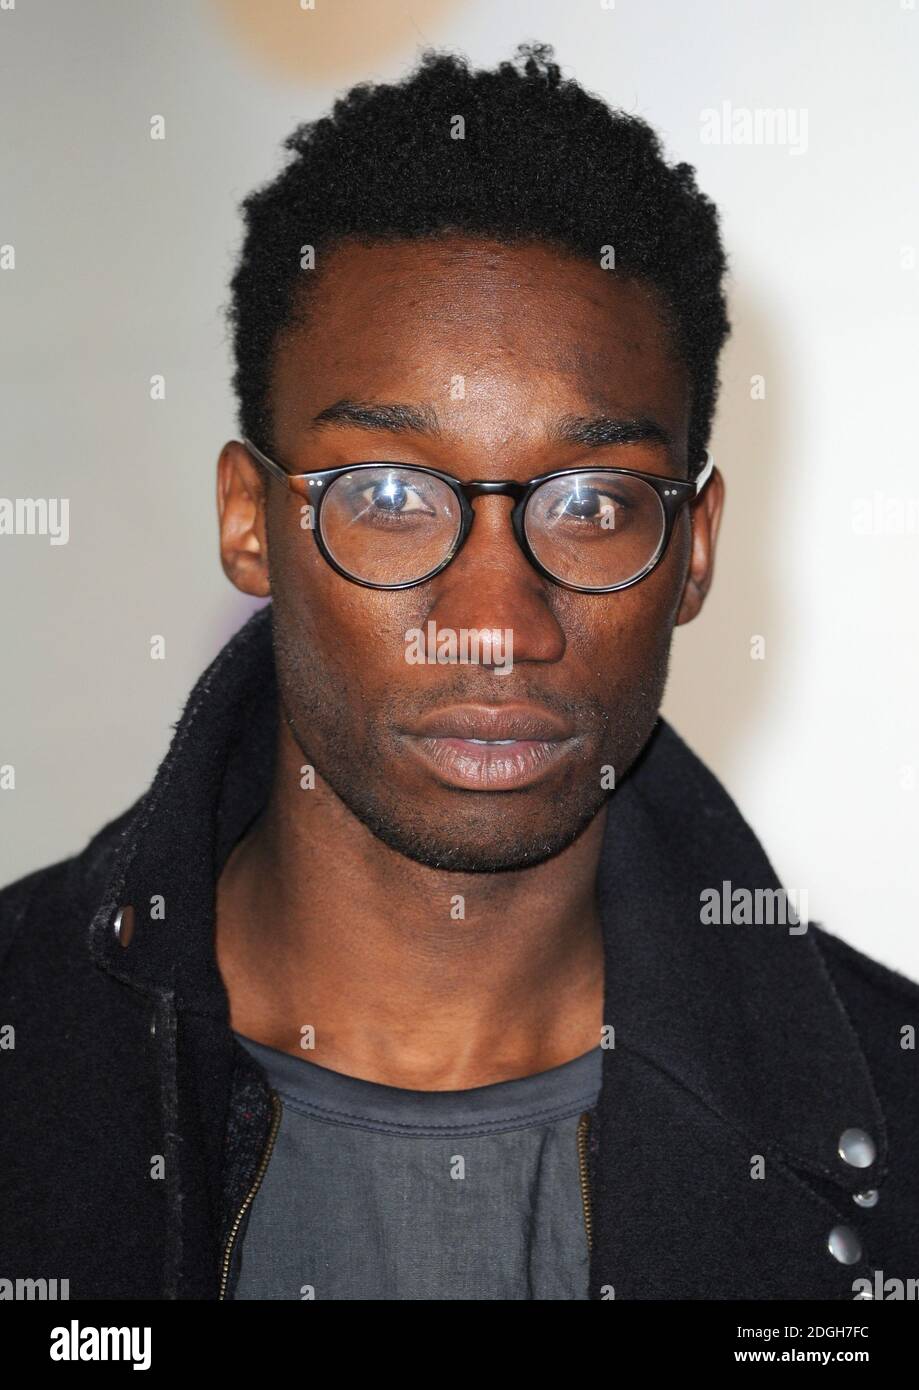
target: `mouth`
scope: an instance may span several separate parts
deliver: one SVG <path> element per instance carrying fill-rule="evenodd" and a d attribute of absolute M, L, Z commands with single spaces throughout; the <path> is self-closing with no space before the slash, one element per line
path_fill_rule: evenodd
<path fill-rule="evenodd" d="M 434 712 L 402 735 L 409 753 L 423 762 L 443 784 L 456 788 L 483 791 L 517 790 L 538 783 L 570 756 L 581 741 L 570 726 L 548 712 L 533 706 L 461 706 Z"/>

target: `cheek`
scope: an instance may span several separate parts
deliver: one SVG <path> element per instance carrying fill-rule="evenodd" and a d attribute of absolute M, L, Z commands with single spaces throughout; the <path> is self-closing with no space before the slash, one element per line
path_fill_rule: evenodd
<path fill-rule="evenodd" d="M 565 590 L 555 602 L 554 611 L 566 634 L 569 657 L 574 657 L 583 668 L 587 679 L 617 688 L 641 680 L 646 673 L 657 669 L 669 648 L 684 586 L 692 538 L 686 528 L 677 526 L 663 560 L 650 575 L 632 587 L 606 596 L 578 595 Z"/>
<path fill-rule="evenodd" d="M 684 591 L 691 553 L 692 533 L 688 514 L 684 511 L 675 524 L 666 553 L 654 571 L 631 590 L 625 591 L 622 596 L 632 601 L 633 621 L 646 638 L 653 632 L 669 645 Z"/>
<path fill-rule="evenodd" d="M 337 675 L 339 683 L 371 687 L 375 672 L 389 676 L 407 668 L 404 660 L 406 632 L 418 624 L 417 601 L 408 593 L 375 591 L 352 583 L 337 574 L 324 559 L 310 530 L 298 528 L 296 509 L 269 516 L 268 537 L 272 597 L 278 626 Z"/>

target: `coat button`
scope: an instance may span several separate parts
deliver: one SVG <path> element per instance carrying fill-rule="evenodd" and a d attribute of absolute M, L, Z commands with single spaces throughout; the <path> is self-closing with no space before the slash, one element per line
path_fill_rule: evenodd
<path fill-rule="evenodd" d="M 848 1265 L 855 1264 L 861 1258 L 862 1248 L 858 1235 L 849 1227 L 842 1225 L 838 1225 L 831 1230 L 828 1239 L 828 1250 L 839 1263 Z"/>
<path fill-rule="evenodd" d="M 876 1156 L 875 1144 L 870 1135 L 858 1128 L 849 1128 L 842 1133 L 838 1142 L 838 1155 L 848 1164 L 856 1168 L 867 1168 L 874 1163 Z"/>
<path fill-rule="evenodd" d="M 870 1208 L 875 1206 L 879 1199 L 879 1193 L 877 1189 L 867 1189 L 867 1190 L 853 1194 L 853 1200 L 859 1206 L 865 1208 Z"/>
<path fill-rule="evenodd" d="M 130 943 L 134 934 L 135 914 L 133 906 L 129 905 L 123 905 L 118 910 L 113 923 L 113 927 L 116 938 L 122 947 L 127 947 Z"/>

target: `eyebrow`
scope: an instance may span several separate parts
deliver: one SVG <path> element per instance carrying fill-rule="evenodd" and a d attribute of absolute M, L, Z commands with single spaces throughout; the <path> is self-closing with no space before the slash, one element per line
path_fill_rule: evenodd
<path fill-rule="evenodd" d="M 374 432 L 411 433 L 441 438 L 443 431 L 434 406 L 391 403 L 369 403 L 344 398 L 325 408 L 315 416 L 309 428 L 311 434 L 333 426 L 358 428 Z M 671 448 L 673 441 L 670 432 L 656 420 L 646 415 L 621 417 L 601 413 L 593 416 L 564 415 L 549 423 L 547 433 L 550 442 L 595 448 L 644 442 L 658 443 Z"/>

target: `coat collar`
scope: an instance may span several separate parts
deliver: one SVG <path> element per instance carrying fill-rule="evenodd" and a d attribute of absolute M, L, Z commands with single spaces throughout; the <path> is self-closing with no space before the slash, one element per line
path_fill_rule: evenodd
<path fill-rule="evenodd" d="M 886 1170 L 886 1130 L 865 1058 L 823 963 L 813 927 L 794 935 L 785 926 L 701 925 L 700 894 L 711 888 L 777 889 L 781 886 L 760 845 L 723 788 L 664 721 L 660 721 L 638 763 L 611 798 L 598 881 L 606 958 L 605 1022 L 614 1028 L 615 1046 L 605 1054 L 600 1108 L 612 1092 L 616 1050 L 625 1047 L 666 1072 L 749 1141 L 753 1151 L 770 1151 L 851 1193 L 865 1185 L 865 1173 L 844 1164 L 836 1153 L 839 1136 L 848 1128 L 865 1129 L 879 1148 L 872 1183 Z M 228 1000 L 213 948 L 215 883 L 231 848 L 259 812 L 269 793 L 274 767 L 277 696 L 269 604 L 251 617 L 198 680 L 152 785 L 130 813 L 91 842 L 86 859 L 95 869 L 89 948 L 98 967 L 147 994 L 171 991 L 177 1008 L 229 1021 Z M 134 933 L 126 948 L 113 929 L 118 912 L 127 903 L 135 909 Z"/>
<path fill-rule="evenodd" d="M 887 1130 L 864 1054 L 824 963 L 814 924 L 793 933 L 787 925 L 702 924 L 702 894 L 713 889 L 779 890 L 782 886 L 756 837 L 722 786 L 666 723 L 661 721 L 639 762 L 611 800 L 598 883 L 604 923 L 606 974 L 605 1020 L 615 1028 L 615 1046 L 628 1048 L 669 1074 L 749 1141 L 751 1152 L 771 1152 L 852 1194 L 868 1185 L 865 1172 L 844 1162 L 837 1151 L 840 1137 L 847 1128 L 863 1129 L 875 1139 L 878 1153 L 869 1185 L 876 1186 L 887 1169 Z"/>

